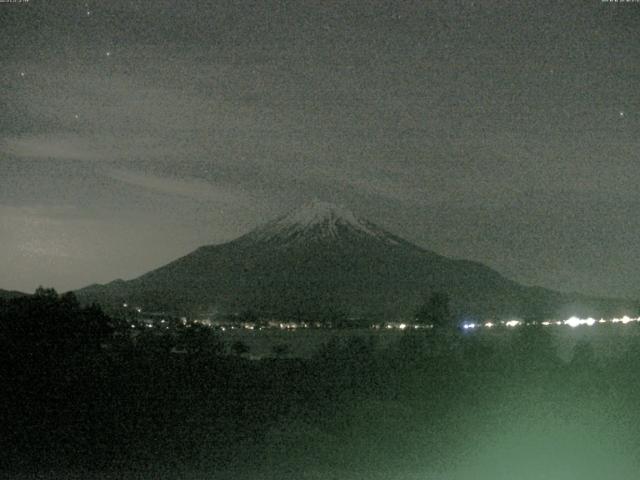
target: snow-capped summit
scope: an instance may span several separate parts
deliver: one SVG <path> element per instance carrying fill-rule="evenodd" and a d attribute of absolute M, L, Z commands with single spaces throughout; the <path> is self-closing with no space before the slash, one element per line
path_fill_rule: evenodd
<path fill-rule="evenodd" d="M 356 229 L 366 231 L 365 222 L 354 215 L 352 211 L 344 207 L 327 202 L 313 200 L 291 211 L 287 214 L 270 223 L 274 226 L 283 229 L 295 228 L 297 230 L 306 230 L 319 225 L 325 227 L 330 231 L 335 232 L 336 226 L 341 225 L 349 226 Z"/>
<path fill-rule="evenodd" d="M 321 238 L 331 237 L 336 238 L 340 236 L 340 231 L 347 231 L 371 236 L 389 243 L 396 243 L 391 235 L 367 221 L 358 217 L 349 209 L 328 202 L 313 200 L 266 224 L 252 233 L 252 237 L 259 240 L 284 239 L 295 239 L 312 237 Z"/>

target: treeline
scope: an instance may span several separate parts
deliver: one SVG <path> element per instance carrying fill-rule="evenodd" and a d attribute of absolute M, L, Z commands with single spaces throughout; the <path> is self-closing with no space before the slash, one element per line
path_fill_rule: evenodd
<path fill-rule="evenodd" d="M 451 329 L 421 330 L 404 334 L 397 343 L 385 347 L 376 344 L 375 337 L 336 337 L 308 360 L 275 358 L 252 362 L 237 355 L 226 355 L 219 338 L 210 329 L 189 329 L 186 352 L 172 355 L 160 336 L 141 335 L 135 343 L 112 338 L 113 322 L 95 307 L 81 308 L 72 298 L 44 289 L 28 299 L 17 299 L 0 305 L 2 395 L 0 401 L 0 472 L 12 478 L 190 478 L 276 479 L 437 478 L 468 479 L 546 478 L 567 470 L 576 478 L 634 478 L 640 456 L 640 409 L 636 401 L 640 388 L 640 349 L 637 345 L 611 359 L 597 358 L 588 342 L 579 344 L 570 363 L 559 360 L 549 332 L 532 326 L 505 333 L 501 340 L 479 334 L 468 337 Z"/>
<path fill-rule="evenodd" d="M 39 287 L 33 295 L 22 296 L 6 300 L 0 300 L 0 341 L 2 345 L 2 353 L 10 363 L 16 362 L 20 366 L 26 361 L 34 362 L 41 361 L 43 369 L 47 364 L 70 355 L 99 351 L 102 342 L 106 340 L 113 331 L 113 321 L 101 311 L 99 305 L 81 306 L 73 293 L 59 295 L 55 290 Z"/>

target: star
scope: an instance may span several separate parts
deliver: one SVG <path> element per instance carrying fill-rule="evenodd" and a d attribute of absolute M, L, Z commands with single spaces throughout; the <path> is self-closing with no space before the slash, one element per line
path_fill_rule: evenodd
<path fill-rule="evenodd" d="M 75 114 L 74 117 L 75 119 L 79 119 L 79 115 L 77 114 Z"/>
<path fill-rule="evenodd" d="M 20 76 L 22 77 L 26 77 L 24 76 L 26 75 L 24 71 L 22 72 L 20 72 Z"/>
<path fill-rule="evenodd" d="M 107 51 L 106 54 L 107 57 L 110 57 L 111 56 L 111 52 L 109 51 Z"/>
<path fill-rule="evenodd" d="M 624 111 L 620 111 L 619 114 L 620 117 L 624 117 L 625 116 L 625 112 Z"/>
<path fill-rule="evenodd" d="M 87 10 L 86 13 L 87 16 L 90 16 L 91 15 L 91 11 L 89 10 Z"/>

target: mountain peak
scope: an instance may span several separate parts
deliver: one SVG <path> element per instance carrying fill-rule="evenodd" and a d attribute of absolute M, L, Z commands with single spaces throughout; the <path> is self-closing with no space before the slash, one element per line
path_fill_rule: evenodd
<path fill-rule="evenodd" d="M 384 232 L 365 220 L 359 218 L 349 209 L 332 203 L 316 200 L 312 200 L 254 231 L 252 236 L 260 240 L 268 240 L 277 238 L 288 239 L 311 236 L 321 238 L 333 237 L 337 238 L 341 229 L 368 235 L 388 241 L 388 235 Z"/>
<path fill-rule="evenodd" d="M 358 225 L 360 222 L 351 211 L 343 207 L 327 202 L 317 200 L 313 200 L 291 211 L 287 214 L 276 221 L 282 225 L 297 225 L 303 227 L 309 227 L 314 225 L 327 223 L 334 224 L 339 222 L 342 223 Z"/>

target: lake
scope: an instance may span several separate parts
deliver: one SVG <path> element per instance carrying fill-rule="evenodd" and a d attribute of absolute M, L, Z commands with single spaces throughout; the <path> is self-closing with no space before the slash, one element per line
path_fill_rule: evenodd
<path fill-rule="evenodd" d="M 343 340 L 353 336 L 373 338 L 379 348 L 384 348 L 392 344 L 408 333 L 397 329 L 386 330 L 364 329 L 312 329 L 299 328 L 295 329 L 270 329 L 258 330 L 236 329 L 220 332 L 221 337 L 228 346 L 239 339 L 249 347 L 251 356 L 258 358 L 272 356 L 272 348 L 277 345 L 287 345 L 290 357 L 308 358 L 317 352 L 321 346 L 335 339 Z M 604 358 L 617 356 L 623 353 L 640 334 L 640 325 L 635 323 L 625 324 L 611 324 L 588 326 L 581 326 L 574 328 L 564 325 L 543 327 L 551 333 L 559 356 L 567 362 L 571 357 L 573 349 L 578 342 L 583 341 L 590 343 L 598 355 Z M 521 326 L 513 328 L 497 327 L 480 331 L 467 332 L 463 335 L 480 337 L 482 341 L 499 342 L 507 342 L 519 329 L 532 327 Z"/>

